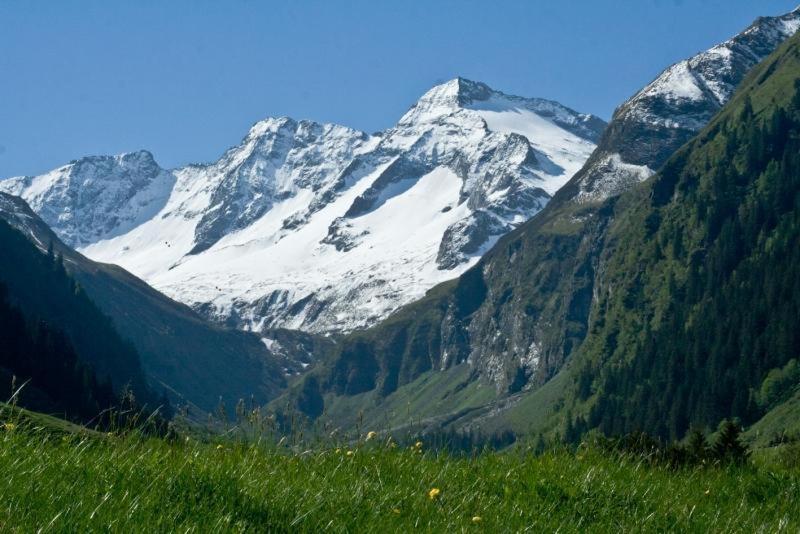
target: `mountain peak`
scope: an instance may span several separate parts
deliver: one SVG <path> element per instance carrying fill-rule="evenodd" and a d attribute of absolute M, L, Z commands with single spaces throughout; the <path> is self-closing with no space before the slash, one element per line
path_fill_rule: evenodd
<path fill-rule="evenodd" d="M 428 91 L 420 100 L 436 97 L 444 97 L 452 99 L 453 103 L 460 106 L 466 105 L 475 100 L 485 100 L 489 98 L 491 94 L 495 92 L 489 86 L 484 83 L 467 79 L 460 76 L 435 86 Z"/>
<path fill-rule="evenodd" d="M 319 332 L 335 332 L 368 326 L 440 282 L 456 276 L 479 258 L 498 238 L 541 209 L 553 193 L 585 163 L 604 124 L 551 101 L 508 96 L 482 83 L 459 77 L 430 88 L 397 126 L 373 136 L 340 125 L 272 116 L 252 124 L 243 141 L 225 151 L 216 162 L 156 173 L 108 157 L 105 161 L 69 166 L 22 183 L 0 184 L 0 189 L 19 193 L 66 240 L 91 257 L 121 265 L 208 316 L 252 329 L 273 326 L 303 328 Z"/>
<path fill-rule="evenodd" d="M 474 101 L 478 101 L 487 100 L 495 91 L 484 83 L 470 80 L 460 77 L 455 80 L 458 86 L 458 101 L 461 106 L 467 105 Z"/>
<path fill-rule="evenodd" d="M 593 115 L 580 113 L 557 102 L 541 98 L 510 95 L 493 89 L 484 83 L 467 79 L 460 76 L 434 86 L 423 95 L 418 100 L 399 121 L 398 126 L 404 126 L 435 121 L 441 118 L 463 110 L 473 111 L 527 111 L 532 112 L 580 137 L 596 143 L 606 125 L 604 121 Z"/>
<path fill-rule="evenodd" d="M 115 155 L 88 156 L 73 160 L 69 164 L 39 176 L 13 178 L 0 182 L 0 191 L 14 195 L 23 196 L 33 210 L 42 215 L 58 232 L 61 238 L 71 246 L 77 247 L 103 239 L 107 239 L 126 232 L 153 216 L 167 200 L 175 178 L 158 165 L 151 152 L 144 149 Z"/>
<path fill-rule="evenodd" d="M 759 18 L 743 31 L 729 39 L 691 57 L 678 62 L 667 68 L 615 111 L 612 122 L 600 143 L 595 156 L 573 179 L 575 187 L 569 185 L 563 189 L 562 200 L 578 194 L 581 199 L 597 201 L 619 193 L 648 177 L 666 161 L 677 149 L 700 131 L 729 100 L 740 83 L 754 67 L 800 28 L 800 8 L 783 15 Z"/>
<path fill-rule="evenodd" d="M 446 82 L 436 85 L 423 94 L 420 98 L 399 122 L 415 122 L 451 113 L 477 100 L 487 100 L 495 91 L 485 84 L 460 77 L 456 77 Z"/>
<path fill-rule="evenodd" d="M 273 133 L 282 128 L 288 126 L 292 126 L 296 124 L 295 120 L 287 116 L 282 116 L 280 117 L 268 117 L 253 124 L 247 134 L 247 138 L 251 138 L 260 137 L 268 133 Z"/>
<path fill-rule="evenodd" d="M 280 133 L 293 136 L 306 137 L 315 137 L 319 135 L 333 135 L 338 134 L 343 137 L 367 137 L 366 133 L 339 124 L 322 122 L 306 119 L 297 120 L 287 116 L 268 117 L 259 121 L 252 125 L 244 139 L 243 143 L 270 138 Z"/>
<path fill-rule="evenodd" d="M 110 165 L 143 166 L 157 166 L 154 156 L 150 151 L 144 149 L 140 149 L 129 152 L 126 152 L 115 155 L 93 155 L 80 157 L 69 162 L 68 166 L 76 167 L 86 165 L 92 166 L 97 165 Z"/>

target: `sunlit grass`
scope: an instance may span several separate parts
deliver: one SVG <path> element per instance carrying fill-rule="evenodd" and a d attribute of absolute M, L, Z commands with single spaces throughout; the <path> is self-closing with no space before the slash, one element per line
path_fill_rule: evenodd
<path fill-rule="evenodd" d="M 460 458 L 426 451 L 424 444 L 408 448 L 389 445 L 384 437 L 373 436 L 357 445 L 293 451 L 259 444 L 205 443 L 183 438 L 170 442 L 161 439 L 113 435 L 56 433 L 20 423 L 0 431 L 0 531 L 78 532 L 87 530 L 208 532 L 213 531 L 406 531 L 413 530 L 458 531 L 621 531 L 708 530 L 722 532 L 797 531 L 800 527 L 800 471 L 754 466 L 672 470 L 629 458 L 612 457 L 590 450 L 551 452 L 538 457 L 517 452 Z"/>

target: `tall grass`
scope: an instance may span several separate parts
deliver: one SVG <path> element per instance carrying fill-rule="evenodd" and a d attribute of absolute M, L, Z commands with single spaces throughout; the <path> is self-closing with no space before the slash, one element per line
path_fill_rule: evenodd
<path fill-rule="evenodd" d="M 667 530 L 732 532 L 797 531 L 800 527 L 800 470 L 747 466 L 720 468 L 671 469 L 621 455 L 612 455 L 594 450 L 555 451 L 536 456 L 524 452 L 488 453 L 469 458 L 426 451 L 425 445 L 400 447 L 379 436 L 345 446 L 301 450 L 257 443 L 205 442 L 186 437 L 170 440 L 150 438 L 134 433 L 123 436 L 84 432 L 58 432 L 49 427 L 6 417 L 0 433 L 0 530 L 13 532 L 158 531 L 202 532 L 321 531 L 345 532 L 430 530 L 435 531 L 662 531 Z"/>

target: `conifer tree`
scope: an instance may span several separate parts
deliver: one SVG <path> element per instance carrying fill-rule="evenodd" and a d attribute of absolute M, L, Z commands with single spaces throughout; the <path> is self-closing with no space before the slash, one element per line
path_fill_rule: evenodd
<path fill-rule="evenodd" d="M 741 438 L 742 429 L 734 420 L 728 419 L 724 419 L 720 425 L 717 437 L 712 448 L 712 452 L 715 459 L 724 463 L 742 463 L 746 461 L 749 455 L 747 447 L 742 443 Z"/>
<path fill-rule="evenodd" d="M 699 426 L 695 426 L 690 430 L 687 447 L 689 452 L 693 458 L 698 461 L 704 461 L 708 458 L 710 450 L 709 449 L 709 444 L 705 434 Z"/>

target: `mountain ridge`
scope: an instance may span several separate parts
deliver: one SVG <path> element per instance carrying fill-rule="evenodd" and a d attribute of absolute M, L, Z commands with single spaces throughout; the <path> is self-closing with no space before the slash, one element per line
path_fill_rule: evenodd
<path fill-rule="evenodd" d="M 125 186 L 96 208 L 81 202 L 81 190 L 127 180 L 123 177 L 81 176 L 82 161 L 41 176 L 0 182 L 0 189 L 25 197 L 60 235 L 74 238 L 73 219 L 104 223 L 79 250 L 90 257 L 127 268 L 159 289 L 217 321 L 249 330 L 289 327 L 313 332 L 338 333 L 370 325 L 402 305 L 419 297 L 435 283 L 454 277 L 474 263 L 499 237 L 539 211 L 588 156 L 605 124 L 598 118 L 573 111 L 553 101 L 508 96 L 480 83 L 458 78 L 429 89 L 394 126 L 374 136 L 341 126 L 271 117 L 255 123 L 240 144 L 228 149 L 217 162 L 149 173 L 152 195 L 136 199 Z"/>
<path fill-rule="evenodd" d="M 594 153 L 591 160 L 595 165 L 588 165 L 565 186 L 560 194 L 565 200 L 574 195 L 587 202 L 603 200 L 651 176 L 675 150 L 698 132 L 731 96 L 738 84 L 753 67 L 772 52 L 785 38 L 794 34 L 800 26 L 800 7 L 784 15 L 772 17 L 760 17 L 741 33 L 687 59 L 674 63 L 615 110 L 610 125 L 599 142 L 600 150 Z M 607 178 L 614 173 L 614 180 Z"/>

